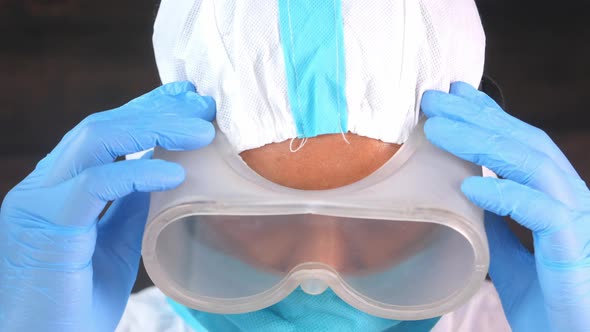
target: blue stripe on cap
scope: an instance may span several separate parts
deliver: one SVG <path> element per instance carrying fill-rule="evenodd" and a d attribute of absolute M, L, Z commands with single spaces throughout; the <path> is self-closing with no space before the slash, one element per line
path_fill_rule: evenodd
<path fill-rule="evenodd" d="M 347 132 L 348 119 L 345 89 L 346 76 L 345 71 L 344 38 L 341 0 L 279 0 L 281 42 L 285 60 L 289 101 L 296 126 L 298 137 L 302 138 L 334 133 Z"/>

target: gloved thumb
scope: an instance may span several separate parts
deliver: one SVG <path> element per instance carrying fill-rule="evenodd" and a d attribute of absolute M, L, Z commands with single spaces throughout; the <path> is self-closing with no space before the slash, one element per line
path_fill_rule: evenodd
<path fill-rule="evenodd" d="M 98 223 L 98 230 L 96 247 L 93 257 L 94 279 L 96 288 L 101 288 L 99 292 L 94 292 L 106 297 L 102 301 L 109 301 L 111 305 L 104 308 L 96 308 L 96 310 L 106 310 L 113 314 L 121 313 L 123 310 L 136 279 L 141 255 L 141 244 L 149 207 L 149 193 L 133 193 L 114 202 L 103 217 Z"/>
<path fill-rule="evenodd" d="M 103 284 L 105 291 L 112 290 L 115 294 L 124 293 L 130 293 L 137 275 L 141 253 L 141 244 L 144 230 L 147 219 L 149 206 L 149 193 L 137 192 L 116 200 L 108 209 L 97 225 L 98 229 L 97 243 L 93 259 L 96 266 L 101 268 L 95 270 L 95 275 L 105 283 L 114 280 L 125 281 L 109 284 Z M 153 149 L 142 154 L 138 159 L 147 160 L 153 158 Z M 128 160 L 138 158 L 126 156 Z M 100 278 L 103 273 L 105 278 Z"/>
<path fill-rule="evenodd" d="M 544 311 L 543 304 L 543 299 L 530 298 L 541 295 L 541 291 L 530 291 L 536 288 L 541 288 L 537 277 L 534 257 L 520 242 L 503 218 L 486 210 L 485 219 L 485 226 L 490 249 L 490 267 L 489 274 L 498 293 L 507 319 L 516 332 L 518 326 L 529 328 L 533 325 L 542 328 L 533 330 L 541 330 L 548 326 L 549 322 L 545 321 L 544 317 L 539 317 L 538 322 L 520 321 L 520 317 L 532 317 L 523 311 L 532 313 Z"/>
<path fill-rule="evenodd" d="M 503 218 L 486 210 L 485 219 L 485 226 L 490 248 L 490 275 L 493 279 L 495 285 L 498 292 L 505 288 L 512 288 L 514 285 L 516 289 L 521 288 L 514 284 L 522 281 L 528 284 L 531 279 L 536 277 L 536 275 L 529 275 L 528 271 L 535 272 L 534 257 L 522 245 L 516 236 L 509 227 L 507 223 Z"/>

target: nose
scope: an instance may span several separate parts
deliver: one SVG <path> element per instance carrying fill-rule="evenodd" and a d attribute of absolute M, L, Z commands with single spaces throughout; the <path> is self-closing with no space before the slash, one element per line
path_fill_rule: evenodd
<path fill-rule="evenodd" d="M 328 265 L 338 271 L 344 270 L 350 263 L 351 255 L 350 255 L 346 237 L 341 223 L 336 220 L 336 218 L 323 216 L 319 217 L 316 215 L 306 215 L 302 227 L 301 237 L 299 242 L 291 259 L 291 264 L 293 267 L 299 264 L 309 262 L 316 262 Z"/>

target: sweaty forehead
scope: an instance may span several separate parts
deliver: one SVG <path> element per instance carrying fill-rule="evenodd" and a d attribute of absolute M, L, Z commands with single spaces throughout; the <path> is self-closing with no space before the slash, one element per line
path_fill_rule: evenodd
<path fill-rule="evenodd" d="M 332 189 L 356 182 L 368 176 L 389 160 L 398 150 L 400 145 L 385 142 L 349 133 L 345 134 L 348 144 L 340 134 L 323 135 L 308 139 L 304 146 L 296 152 L 291 151 L 292 145 L 296 146 L 301 143 L 288 141 L 269 144 L 262 147 L 245 151 L 241 153 L 242 158 L 252 169 L 265 178 L 281 185 L 297 189 L 314 190 Z"/>

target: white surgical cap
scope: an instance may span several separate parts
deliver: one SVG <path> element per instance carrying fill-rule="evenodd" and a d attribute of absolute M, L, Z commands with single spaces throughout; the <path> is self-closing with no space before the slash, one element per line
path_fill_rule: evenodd
<path fill-rule="evenodd" d="M 370 1 L 348 0 L 163 0 L 156 20 L 153 40 L 157 65 L 163 83 L 184 80 L 192 81 L 200 94 L 213 96 L 217 103 L 217 124 L 238 152 L 289 139 L 327 133 L 332 129 L 316 124 L 327 119 L 322 116 L 305 114 L 307 105 L 314 105 L 327 115 L 336 114 L 332 119 L 344 119 L 334 128 L 392 143 L 404 143 L 418 119 L 421 95 L 428 89 L 447 90 L 453 81 L 465 81 L 477 87 L 482 76 L 485 50 L 485 36 L 474 0 L 378 0 Z M 325 54 L 340 49 L 341 54 L 334 53 L 333 61 L 325 62 Z M 318 100 L 327 95 L 339 95 L 341 89 L 343 97 L 331 97 L 336 102 Z M 329 12 L 329 18 L 317 20 L 322 11 Z M 317 54 L 324 57 L 323 62 L 313 62 Z M 306 132 L 302 128 L 308 125 L 316 129 Z M 323 71 L 327 72 L 317 74 L 311 70 Z"/>

